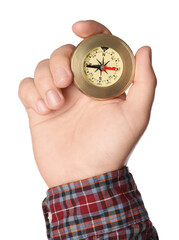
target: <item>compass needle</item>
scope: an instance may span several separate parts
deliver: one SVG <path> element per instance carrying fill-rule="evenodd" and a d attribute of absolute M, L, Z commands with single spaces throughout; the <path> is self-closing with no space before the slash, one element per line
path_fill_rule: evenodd
<path fill-rule="evenodd" d="M 88 96 L 93 97 L 97 99 L 108 99 L 116 97 L 121 95 L 130 85 L 133 79 L 135 62 L 133 53 L 125 42 L 119 38 L 112 35 L 106 34 L 98 34 L 94 36 L 86 39 L 78 45 L 72 57 L 71 66 L 72 64 L 72 70 L 74 74 L 74 83 L 82 92 Z"/>

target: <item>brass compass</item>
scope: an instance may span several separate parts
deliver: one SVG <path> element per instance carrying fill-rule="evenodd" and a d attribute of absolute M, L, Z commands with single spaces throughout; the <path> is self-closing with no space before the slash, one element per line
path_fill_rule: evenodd
<path fill-rule="evenodd" d="M 135 61 L 134 56 L 130 48 L 124 41 L 117 37 L 112 35 L 106 34 L 97 34 L 81 42 L 77 47 L 73 54 L 71 61 L 71 65 L 72 71 L 74 75 L 74 84 L 86 95 L 93 98 L 98 99 L 111 99 L 120 96 L 129 87 L 132 82 L 134 77 L 135 67 Z"/>

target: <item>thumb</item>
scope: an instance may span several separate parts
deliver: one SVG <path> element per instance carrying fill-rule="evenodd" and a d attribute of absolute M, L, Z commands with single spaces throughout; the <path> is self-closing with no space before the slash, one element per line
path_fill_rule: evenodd
<path fill-rule="evenodd" d="M 141 48 L 137 51 L 135 58 L 136 58 L 136 68 L 134 82 L 128 93 L 126 100 L 126 104 L 128 104 L 128 107 L 139 114 L 145 114 L 149 117 L 154 98 L 156 85 L 156 77 L 152 67 L 152 63 L 151 48 L 146 46 Z"/>

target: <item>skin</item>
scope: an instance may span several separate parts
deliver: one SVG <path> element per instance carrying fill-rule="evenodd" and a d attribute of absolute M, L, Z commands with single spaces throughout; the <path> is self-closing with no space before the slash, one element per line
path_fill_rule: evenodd
<path fill-rule="evenodd" d="M 73 76 L 70 65 L 70 59 L 76 47 L 68 44 L 60 47 L 53 52 L 49 58 L 39 62 L 35 70 L 33 78 L 25 78 L 20 82 L 18 94 L 28 114 L 34 154 L 37 165 L 40 172 L 48 187 L 51 187 L 87 178 L 124 167 L 127 163 L 130 154 L 144 132 L 148 124 L 156 86 L 156 78 L 152 67 L 151 58 L 151 48 L 147 46 L 140 48 L 135 55 L 136 61 L 136 69 L 134 82 L 127 95 L 123 95 L 114 99 L 100 101 L 89 97 L 80 92 L 75 86 L 73 82 Z M 111 34 L 109 30 L 101 24 L 92 20 L 76 22 L 72 27 L 73 32 L 78 36 L 84 39 L 95 34 L 100 33 Z"/>

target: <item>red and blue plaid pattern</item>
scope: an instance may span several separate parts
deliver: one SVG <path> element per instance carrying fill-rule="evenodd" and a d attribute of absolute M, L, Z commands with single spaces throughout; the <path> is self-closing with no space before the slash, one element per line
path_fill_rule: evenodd
<path fill-rule="evenodd" d="M 77 239 L 88 240 L 106 240 L 108 239 L 113 240 L 117 239 L 122 240 L 135 239 L 144 240 L 158 240 L 157 232 L 150 221 L 142 200 L 141 196 L 137 188 L 133 178 L 127 167 L 122 168 L 124 169 L 117 170 L 79 181 L 51 188 L 47 192 L 47 196 L 43 202 L 43 209 L 45 220 L 46 220 L 47 234 L 49 240 L 79 240 Z"/>

